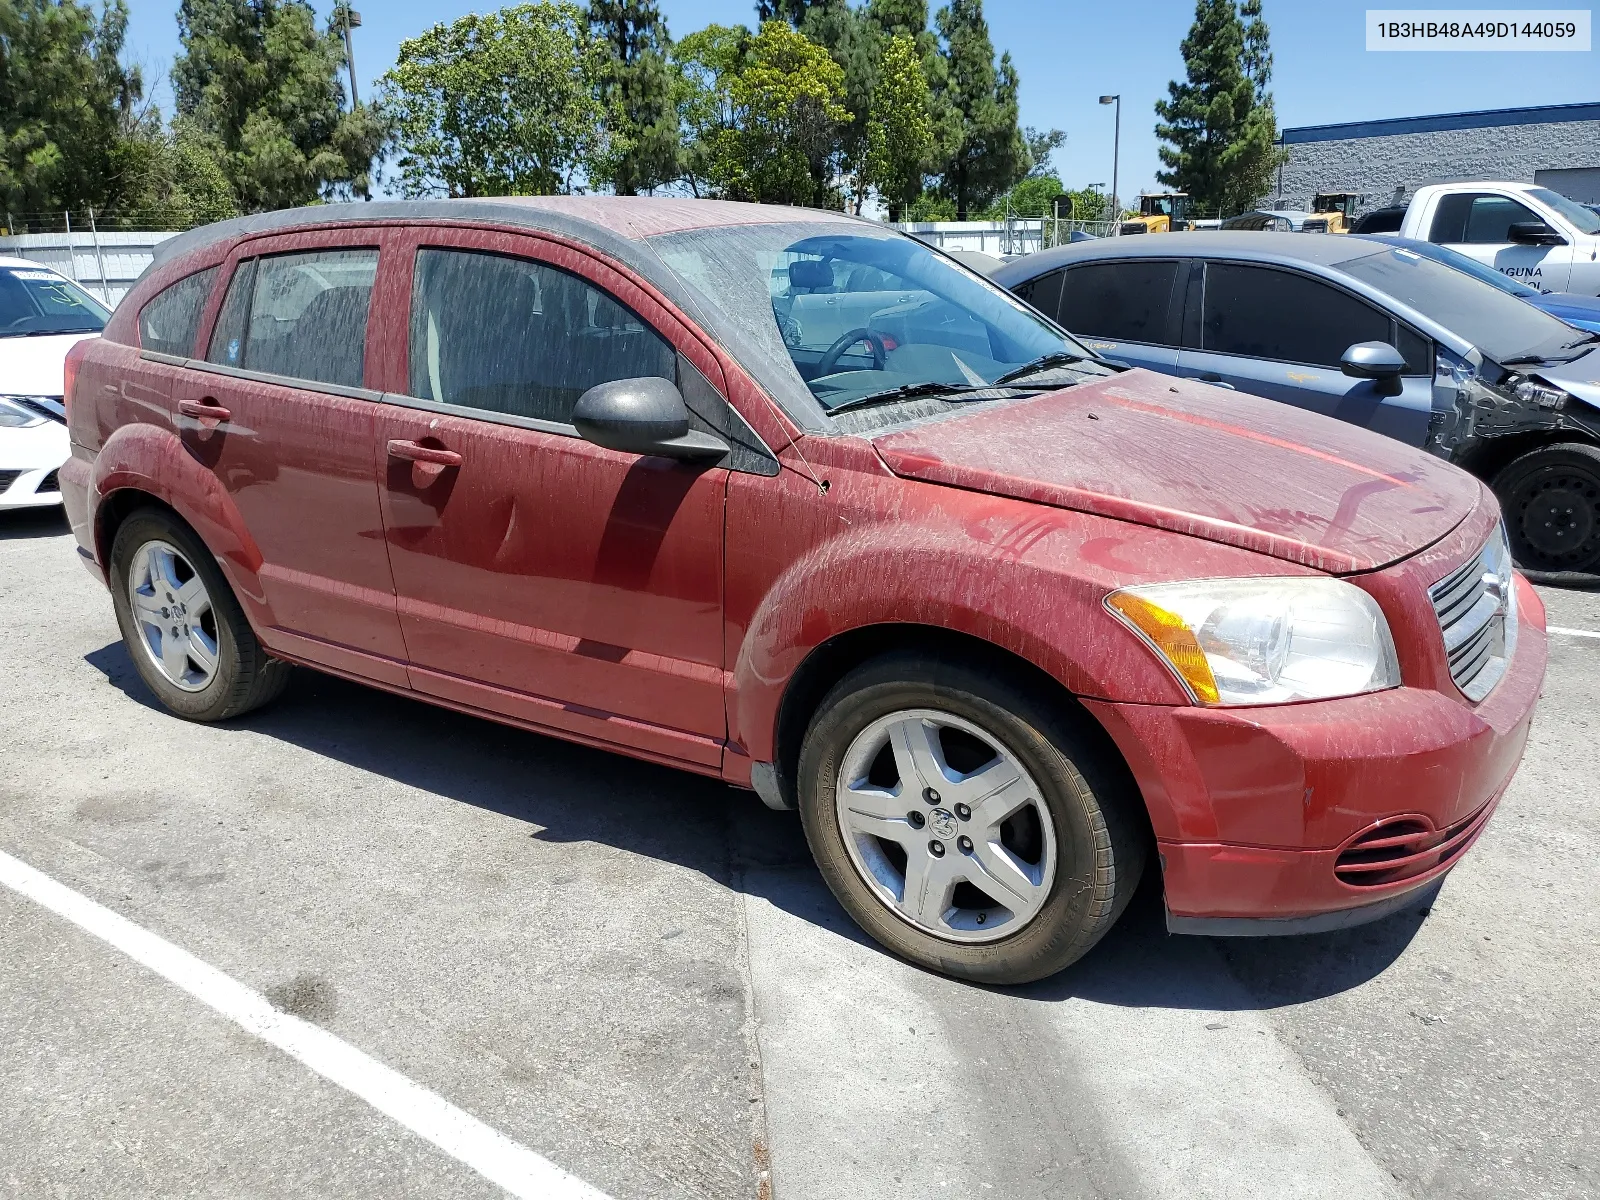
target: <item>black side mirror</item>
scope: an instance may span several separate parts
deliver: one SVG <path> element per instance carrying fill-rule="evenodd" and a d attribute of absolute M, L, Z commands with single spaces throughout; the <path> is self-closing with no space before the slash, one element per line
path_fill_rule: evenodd
<path fill-rule="evenodd" d="M 1508 238 L 1513 243 L 1535 245 L 1566 245 L 1566 238 L 1551 228 L 1545 221 L 1535 221 L 1512 222 L 1508 228 Z"/>
<path fill-rule="evenodd" d="M 1402 389 L 1401 378 L 1406 366 L 1403 356 L 1390 344 L 1378 341 L 1371 341 L 1350 345 L 1341 358 L 1341 368 L 1344 375 L 1360 379 L 1370 379 L 1377 382 L 1379 395 L 1398 395 Z"/>
<path fill-rule="evenodd" d="M 660 377 L 636 377 L 602 383 L 586 390 L 575 404 L 572 420 L 582 438 L 595 444 L 622 452 L 682 459 L 709 459 L 728 454 L 728 446 L 717 437 L 690 429 L 690 413 L 675 383 Z"/>

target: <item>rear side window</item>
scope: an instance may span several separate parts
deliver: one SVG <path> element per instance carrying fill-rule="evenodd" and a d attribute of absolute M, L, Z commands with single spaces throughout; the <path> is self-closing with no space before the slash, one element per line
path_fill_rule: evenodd
<path fill-rule="evenodd" d="M 1453 194 L 1441 198 L 1431 226 L 1429 240 L 1436 243 L 1477 244 L 1505 244 L 1510 242 L 1509 227 L 1513 223 L 1541 220 L 1536 214 L 1522 204 L 1505 197 L 1487 194 Z"/>
<path fill-rule="evenodd" d="M 411 320 L 410 391 L 417 398 L 487 411 L 570 425 L 575 401 L 590 387 L 617 379 L 650 376 L 675 379 L 676 356 L 669 344 L 630 310 L 579 277 L 534 261 L 477 252 L 421 249 L 415 264 Z"/>
<path fill-rule="evenodd" d="M 1343 352 L 1353 343 L 1372 340 L 1389 342 L 1393 336 L 1390 316 L 1323 282 L 1289 272 L 1254 266 L 1212 263 L 1206 266 L 1202 346 L 1207 351 L 1338 369 Z"/>
<path fill-rule="evenodd" d="M 192 355 L 202 312 L 218 272 L 218 268 L 213 267 L 185 277 L 156 294 L 139 312 L 139 340 L 141 349 L 187 358 Z"/>
<path fill-rule="evenodd" d="M 284 254 L 243 262 L 236 269 L 206 352 L 208 361 L 288 378 L 354 387 L 362 386 L 367 322 L 378 259 L 377 249 L 340 249 Z"/>
<path fill-rule="evenodd" d="M 1167 325 L 1172 290 L 1178 266 L 1177 262 L 1125 262 L 1088 264 L 1067 268 L 1062 288 L 1058 322 L 1072 333 L 1114 340 L 1158 344 L 1168 343 Z"/>
<path fill-rule="evenodd" d="M 1057 270 L 1037 277 L 1025 282 L 1014 289 L 1017 296 L 1051 319 L 1056 320 L 1058 315 L 1063 277 L 1063 271 Z"/>

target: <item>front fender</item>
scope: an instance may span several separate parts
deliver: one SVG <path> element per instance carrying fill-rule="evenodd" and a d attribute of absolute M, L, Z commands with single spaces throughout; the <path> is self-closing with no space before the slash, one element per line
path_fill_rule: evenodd
<path fill-rule="evenodd" d="M 110 531 L 102 517 L 108 499 L 129 491 L 147 494 L 174 510 L 191 527 L 214 554 L 237 594 L 254 605 L 264 609 L 265 599 L 258 573 L 264 559 L 228 491 L 211 471 L 197 461 L 176 433 L 148 423 L 123 425 L 112 432 L 96 455 L 88 484 L 89 518 L 95 533 L 96 554 L 103 568 L 108 565 Z"/>
<path fill-rule="evenodd" d="M 752 486 L 768 493 L 747 507 L 742 496 L 730 497 L 728 595 L 731 642 L 730 739 L 757 761 L 773 761 L 778 715 L 787 685 L 812 651 L 840 635 L 879 626 L 923 626 L 977 638 L 1038 666 L 1074 695 L 1162 705 L 1186 705 L 1187 697 L 1162 663 L 1102 605 L 1106 593 L 1129 583 L 1171 578 L 1300 572 L 1250 552 L 1128 522 L 898 478 L 836 475 L 825 501 L 784 477 Z"/>

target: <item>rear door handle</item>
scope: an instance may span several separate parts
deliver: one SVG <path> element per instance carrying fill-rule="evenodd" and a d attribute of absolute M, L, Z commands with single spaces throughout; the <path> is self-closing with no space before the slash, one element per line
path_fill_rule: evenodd
<path fill-rule="evenodd" d="M 182 399 L 178 405 L 178 410 L 182 415 L 198 419 L 224 421 L 231 419 L 231 411 L 220 406 L 214 399 L 208 397 L 201 400 Z"/>
<path fill-rule="evenodd" d="M 1203 373 L 1197 376 L 1198 380 L 1209 384 L 1229 390 L 1237 390 L 1234 385 L 1223 380 L 1221 376 L 1215 373 Z"/>
<path fill-rule="evenodd" d="M 402 440 L 388 440 L 387 445 L 387 453 L 391 457 L 407 461 L 424 463 L 446 467 L 460 467 L 464 461 L 461 453 L 438 447 L 424 446 L 412 441 Z"/>

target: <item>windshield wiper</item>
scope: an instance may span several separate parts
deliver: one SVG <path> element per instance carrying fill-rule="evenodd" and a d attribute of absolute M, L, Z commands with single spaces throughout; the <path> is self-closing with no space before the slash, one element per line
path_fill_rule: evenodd
<path fill-rule="evenodd" d="M 90 327 L 84 328 L 58 329 L 31 330 L 14 336 L 33 337 L 67 335 L 71 334 L 100 332 L 98 328 Z"/>
<path fill-rule="evenodd" d="M 1087 356 L 1066 352 L 1052 352 L 1041 356 L 1022 366 L 1000 376 L 994 381 L 994 385 L 1002 385 L 1051 368 L 1089 360 Z"/>
<path fill-rule="evenodd" d="M 1535 365 L 1554 360 L 1551 353 L 1535 354 L 1531 353 L 1500 360 L 1500 365 L 1507 366 Z M 1600 341 L 1600 334 L 1587 334 L 1558 347 L 1557 352 L 1594 344 Z M 1569 358 L 1561 361 L 1571 361 Z"/>
<path fill-rule="evenodd" d="M 980 390 L 987 390 L 991 385 L 981 385 L 954 384 L 934 381 L 925 381 L 920 383 L 903 385 L 899 387 L 869 394 L 845 402 L 827 410 L 830 415 L 848 411 L 920 397 L 965 393 Z"/>

